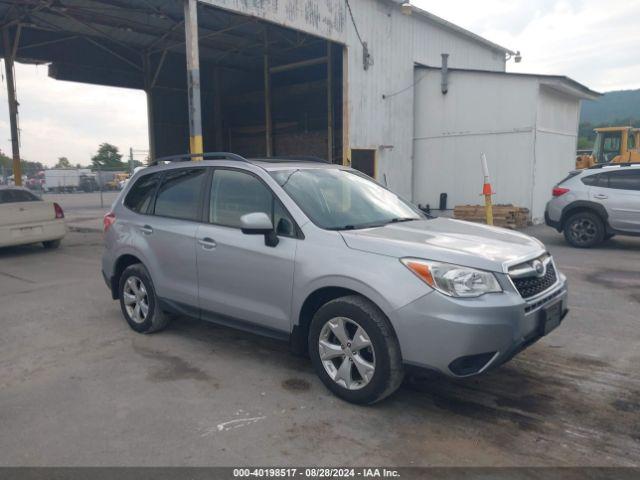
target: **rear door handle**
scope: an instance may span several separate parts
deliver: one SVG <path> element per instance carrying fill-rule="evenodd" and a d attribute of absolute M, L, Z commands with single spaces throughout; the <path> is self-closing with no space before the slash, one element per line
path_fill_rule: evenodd
<path fill-rule="evenodd" d="M 210 250 L 214 249 L 217 245 L 215 241 L 208 237 L 206 237 L 197 241 L 205 250 Z"/>
<path fill-rule="evenodd" d="M 596 194 L 595 193 L 594 198 L 599 199 L 608 199 L 608 196 L 604 194 Z"/>
<path fill-rule="evenodd" d="M 146 235 L 150 235 L 153 233 L 153 229 L 152 227 L 148 225 L 143 225 L 145 226 L 140 227 L 141 232 Z"/>

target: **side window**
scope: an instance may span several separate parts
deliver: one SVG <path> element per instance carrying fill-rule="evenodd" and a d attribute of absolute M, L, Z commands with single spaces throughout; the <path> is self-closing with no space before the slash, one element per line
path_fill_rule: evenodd
<path fill-rule="evenodd" d="M 628 170 L 626 171 L 612 172 L 608 174 L 609 176 L 609 188 L 623 190 L 633 190 L 640 191 L 640 170 Z"/>
<path fill-rule="evenodd" d="M 161 185 L 158 191 L 155 206 L 154 215 L 186 220 L 198 220 L 200 217 L 200 201 L 206 175 L 206 169 L 202 168 L 189 168 L 187 169 L 172 170 L 165 174 Z"/>
<path fill-rule="evenodd" d="M 582 183 L 589 186 L 593 186 L 605 188 L 608 188 L 608 174 L 597 174 L 588 176 L 581 179 Z"/>
<path fill-rule="evenodd" d="M 276 199 L 275 201 L 274 208 L 273 223 L 276 229 L 277 235 L 289 237 L 296 237 L 296 228 L 294 223 L 290 216 L 280 201 Z"/>
<path fill-rule="evenodd" d="M 292 237 L 296 236 L 295 224 L 284 207 L 271 191 L 257 178 L 250 174 L 235 170 L 217 169 L 214 173 L 211 191 L 209 217 L 210 223 L 239 229 L 241 225 L 240 219 L 244 214 L 259 212 L 266 213 L 271 219 L 279 235 Z"/>
<path fill-rule="evenodd" d="M 211 194 L 209 219 L 211 223 L 236 228 L 241 228 L 240 217 L 248 213 L 263 212 L 272 218 L 273 210 L 273 195 L 262 182 L 252 175 L 240 171 L 219 169 L 214 172 Z"/>
<path fill-rule="evenodd" d="M 153 199 L 160 177 L 160 173 L 155 173 L 153 174 L 145 175 L 139 178 L 129 192 L 124 201 L 124 205 L 131 210 L 138 213 L 145 214 L 149 212 L 149 208 Z"/>
<path fill-rule="evenodd" d="M 11 203 L 12 201 L 12 196 L 10 192 L 10 190 L 3 189 L 1 190 L 0 191 L 0 204 L 3 203 Z"/>
<path fill-rule="evenodd" d="M 28 202 L 39 201 L 40 199 L 31 193 L 27 191 L 21 190 L 13 190 L 13 201 L 16 202 Z"/>

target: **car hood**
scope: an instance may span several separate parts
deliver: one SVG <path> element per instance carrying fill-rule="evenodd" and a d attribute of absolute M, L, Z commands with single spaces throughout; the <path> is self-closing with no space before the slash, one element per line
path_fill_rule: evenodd
<path fill-rule="evenodd" d="M 450 263 L 497 272 L 504 272 L 504 264 L 530 259 L 545 252 L 545 247 L 541 242 L 527 235 L 510 230 L 446 218 L 433 219 L 391 224 L 382 227 L 340 232 L 349 248 L 398 258 L 412 257 Z"/>

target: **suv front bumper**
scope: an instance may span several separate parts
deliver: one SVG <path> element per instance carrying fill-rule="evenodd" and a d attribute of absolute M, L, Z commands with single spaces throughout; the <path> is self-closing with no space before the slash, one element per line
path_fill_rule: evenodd
<path fill-rule="evenodd" d="M 568 291 L 565 277 L 559 273 L 559 279 L 553 287 L 526 301 L 515 291 L 508 291 L 498 294 L 487 294 L 477 298 L 469 299 L 451 298 L 437 292 L 432 292 L 392 313 L 391 320 L 397 333 L 404 362 L 409 365 L 439 371 L 449 376 L 464 377 L 479 374 L 502 364 L 556 328 L 560 323 L 549 325 L 544 317 L 553 310 L 557 320 L 562 321 L 568 311 L 567 303 Z"/>

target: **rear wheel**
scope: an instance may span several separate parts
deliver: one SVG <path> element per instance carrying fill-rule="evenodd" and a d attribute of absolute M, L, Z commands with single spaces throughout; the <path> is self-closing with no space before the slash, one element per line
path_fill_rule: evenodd
<path fill-rule="evenodd" d="M 43 244 L 44 248 L 47 249 L 55 249 L 59 248 L 61 244 L 61 240 L 60 239 L 56 239 L 58 240 L 44 241 Z"/>
<path fill-rule="evenodd" d="M 568 243 L 577 248 L 589 248 L 597 245 L 603 242 L 605 235 L 605 227 L 603 222 L 600 217 L 596 214 L 588 211 L 584 211 L 571 215 L 564 224 L 564 236 Z"/>
<path fill-rule="evenodd" d="M 122 313 L 130 327 L 137 332 L 142 333 L 152 333 L 165 328 L 171 318 L 159 309 L 156 294 L 150 277 L 145 267 L 141 264 L 135 264 L 126 268 L 120 277 L 119 288 L 119 295 Z"/>
<path fill-rule="evenodd" d="M 394 392 L 399 387 L 404 375 L 398 341 L 387 318 L 374 304 L 358 295 L 343 297 L 330 301 L 318 310 L 311 323 L 309 337 L 309 352 L 317 374 L 328 388 L 339 397 L 347 401 L 358 404 L 372 404 L 381 400 Z"/>

